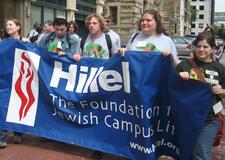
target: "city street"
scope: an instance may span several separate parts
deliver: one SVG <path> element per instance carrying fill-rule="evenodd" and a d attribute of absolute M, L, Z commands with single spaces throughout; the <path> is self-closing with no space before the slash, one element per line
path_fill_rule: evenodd
<path fill-rule="evenodd" d="M 0 160 L 93 160 L 91 157 L 93 150 L 91 150 L 84 148 L 59 142 L 49 140 L 45 139 L 41 139 L 41 138 L 28 135 L 23 135 L 22 144 L 13 144 L 12 141 L 13 135 L 11 132 L 9 135 L 8 141 L 8 145 L 5 149 L 0 149 Z M 102 160 L 123 160 L 123 158 L 118 157 L 107 154 L 104 154 Z"/>

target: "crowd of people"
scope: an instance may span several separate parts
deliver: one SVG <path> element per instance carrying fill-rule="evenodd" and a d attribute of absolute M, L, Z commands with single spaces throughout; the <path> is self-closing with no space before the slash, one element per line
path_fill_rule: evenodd
<path fill-rule="evenodd" d="M 177 71 L 181 78 L 185 80 L 192 79 L 204 81 L 212 85 L 212 92 L 214 96 L 214 104 L 218 103 L 225 95 L 225 67 L 215 59 L 215 50 L 216 48 L 214 32 L 206 30 L 198 35 L 193 43 L 192 57 L 189 59 L 181 61 L 179 60 L 175 45 L 172 39 L 164 34 L 165 30 L 161 21 L 161 17 L 157 11 L 153 10 L 145 10 L 140 19 L 139 26 L 140 31 L 131 35 L 131 36 L 125 48 L 121 48 L 121 41 L 119 35 L 110 28 L 111 18 L 109 14 L 104 13 L 100 15 L 95 13 L 86 17 L 85 24 L 89 31 L 88 35 L 80 38 L 76 31 L 78 26 L 75 21 L 67 22 L 64 17 L 56 17 L 53 22 L 47 20 L 44 24 L 44 32 L 41 23 L 34 23 L 34 29 L 27 35 L 27 39 L 21 36 L 21 25 L 19 21 L 15 19 L 9 19 L 6 23 L 6 25 L 2 35 L 2 39 L 21 39 L 22 41 L 31 42 L 49 51 L 54 52 L 60 56 L 69 55 L 73 60 L 78 61 L 83 57 L 89 57 L 107 59 L 115 54 L 119 54 L 122 56 L 129 50 L 144 51 L 149 52 L 153 51 L 160 52 L 166 57 L 170 57 L 173 62 L 175 70 Z M 201 130 L 201 132 L 194 148 L 192 160 L 210 160 L 212 147 L 219 127 L 219 121 L 212 108 L 209 112 L 207 120 Z M 7 146 L 7 131 L 3 130 L 0 130 L 0 148 L 3 148 Z M 22 133 L 15 133 L 14 143 L 21 143 L 21 139 Z M 96 159 L 100 159 L 102 157 L 102 153 L 96 150 L 95 155 Z M 196 69 L 196 68 L 200 70 L 200 74 Z M 209 73 L 213 73 L 214 77 Z"/>

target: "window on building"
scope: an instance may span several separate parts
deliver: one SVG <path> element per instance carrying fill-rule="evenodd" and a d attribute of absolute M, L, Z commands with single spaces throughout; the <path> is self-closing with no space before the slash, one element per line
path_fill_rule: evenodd
<path fill-rule="evenodd" d="M 109 6 L 109 10 L 111 14 L 112 18 L 111 23 L 112 25 L 116 25 L 117 23 L 117 7 L 115 6 L 111 6 L 110 8 Z"/>
<path fill-rule="evenodd" d="M 95 2 L 97 1 L 93 0 L 77 0 L 77 6 L 78 12 L 76 12 L 76 20 L 84 21 L 86 17 L 92 13 L 95 13 L 96 11 L 96 4 Z"/>
<path fill-rule="evenodd" d="M 195 32 L 191 32 L 191 35 L 195 35 Z"/>
<path fill-rule="evenodd" d="M 44 16 L 44 21 L 51 20 L 53 20 L 54 16 L 54 9 L 45 7 L 44 10 L 44 14 L 43 18 Z"/>
<path fill-rule="evenodd" d="M 31 8 L 32 12 L 31 11 L 31 16 L 30 25 L 32 30 L 34 23 L 38 21 L 39 22 L 41 22 L 41 12 L 42 8 L 39 6 L 33 6 L 32 4 Z"/>
<path fill-rule="evenodd" d="M 191 6 L 193 10 L 196 10 L 196 6 Z"/>
<path fill-rule="evenodd" d="M 58 4 L 62 2 L 63 3 L 66 1 L 64 0 L 61 1 L 57 0 L 42 0 L 43 4 L 39 4 L 39 2 L 37 6 L 35 3 L 31 5 L 31 11 L 32 9 L 31 16 L 31 25 L 30 23 L 31 29 L 33 25 L 36 21 L 43 22 L 49 20 L 53 21 L 54 17 L 59 16 L 64 16 L 66 15 L 65 8 L 64 10 L 63 6 L 55 4 L 56 5 L 46 5 L 46 3 L 55 2 L 59 2 Z"/>
<path fill-rule="evenodd" d="M 197 0 L 192 0 L 194 2 Z"/>
<path fill-rule="evenodd" d="M 199 1 L 203 1 L 205 0 L 201 0 Z"/>
<path fill-rule="evenodd" d="M 193 22 L 191 25 L 191 28 L 195 28 L 195 24 Z"/>
<path fill-rule="evenodd" d="M 200 14 L 199 17 L 199 19 L 204 19 L 204 15 L 202 14 Z"/>
<path fill-rule="evenodd" d="M 203 23 L 199 23 L 199 28 L 204 28 L 204 24 Z"/>
<path fill-rule="evenodd" d="M 45 2 L 54 4 L 66 6 L 66 0 L 40 0 L 38 1 Z"/>
<path fill-rule="evenodd" d="M 204 6 L 199 6 L 199 10 L 204 10 Z"/>
<path fill-rule="evenodd" d="M 66 15 L 65 11 L 60 10 L 56 10 L 56 16 L 62 16 L 66 17 L 66 16 L 65 13 Z"/>

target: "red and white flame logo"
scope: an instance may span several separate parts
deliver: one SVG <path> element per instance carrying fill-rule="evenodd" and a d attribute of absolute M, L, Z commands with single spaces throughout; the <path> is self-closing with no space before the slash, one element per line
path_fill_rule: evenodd
<path fill-rule="evenodd" d="M 31 84 L 33 80 L 34 76 L 34 72 L 31 68 L 31 63 L 30 61 L 26 56 L 24 51 L 21 56 L 22 61 L 21 62 L 20 70 L 20 74 L 16 82 L 15 87 L 16 92 L 20 98 L 21 100 L 21 105 L 19 111 L 19 121 L 27 115 L 27 113 L 32 105 L 34 103 L 35 99 L 34 95 L 31 89 Z M 26 95 L 22 89 L 22 82 L 23 78 L 25 82 L 26 80 L 26 90 L 24 90 L 28 93 Z M 29 65 L 25 65 L 26 62 Z M 28 66 L 26 69 L 25 66 Z"/>
<path fill-rule="evenodd" d="M 22 50 L 20 49 L 16 49 L 15 56 L 14 66 L 13 71 L 13 76 L 12 87 L 9 105 L 7 115 L 6 121 L 10 122 L 19 123 L 21 124 L 33 126 L 35 121 L 37 107 L 38 95 L 38 89 L 39 91 L 38 82 L 38 75 L 37 73 L 39 65 L 40 57 L 34 53 L 27 51 Z"/>

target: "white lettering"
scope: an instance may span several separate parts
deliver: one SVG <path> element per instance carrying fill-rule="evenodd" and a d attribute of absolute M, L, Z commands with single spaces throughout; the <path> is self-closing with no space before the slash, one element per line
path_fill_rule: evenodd
<path fill-rule="evenodd" d="M 52 76 L 50 83 L 50 86 L 56 88 L 59 86 L 60 79 L 64 79 L 67 80 L 65 90 L 68 91 L 79 93 L 92 93 L 99 92 L 99 89 L 102 89 L 106 91 L 116 91 L 121 90 L 122 87 L 126 93 L 130 93 L 130 82 L 129 63 L 127 62 L 122 62 L 122 74 L 114 70 L 104 70 L 104 67 L 94 68 L 95 67 L 79 66 L 72 64 L 69 67 L 69 71 L 65 71 L 61 70 L 63 69 L 62 63 L 56 61 L 54 65 L 54 68 Z"/>
<path fill-rule="evenodd" d="M 122 69 L 123 75 L 124 89 L 125 92 L 130 93 L 130 76 L 129 67 L 129 63 L 127 62 L 122 62 Z"/>
<path fill-rule="evenodd" d="M 99 76 L 99 83 L 102 88 L 107 91 L 117 91 L 121 89 L 122 87 L 122 85 L 118 84 L 115 83 L 122 83 L 122 79 L 121 75 L 117 72 L 112 70 L 106 70 L 108 71 L 103 71 Z M 110 84 L 112 85 L 109 85 Z"/>
<path fill-rule="evenodd" d="M 85 84 L 85 83 L 87 79 L 87 77 L 88 67 L 84 66 L 81 66 L 80 69 L 80 71 L 78 83 L 76 90 L 77 93 L 81 93 Z M 82 73 L 83 72 L 85 73 Z"/>
<path fill-rule="evenodd" d="M 76 65 L 70 65 L 69 69 L 69 73 L 64 71 L 62 71 L 62 63 L 58 62 L 55 62 L 55 64 L 53 74 L 51 79 L 50 86 L 53 87 L 57 88 L 59 83 L 59 80 L 62 78 L 69 80 L 67 81 L 66 90 L 69 91 L 73 91 L 73 90 L 75 86 L 76 79 L 77 67 Z"/>

